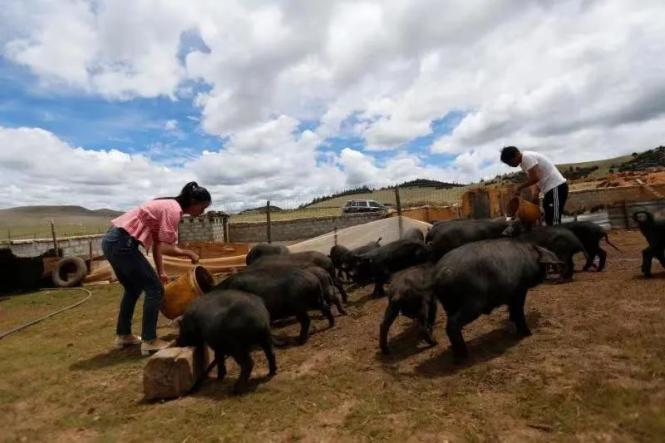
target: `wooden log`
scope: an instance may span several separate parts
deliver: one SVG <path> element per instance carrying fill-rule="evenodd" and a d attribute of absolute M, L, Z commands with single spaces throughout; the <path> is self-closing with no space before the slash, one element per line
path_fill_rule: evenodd
<path fill-rule="evenodd" d="M 212 352 L 206 347 L 174 347 L 161 350 L 149 358 L 143 372 L 143 390 L 147 400 L 176 398 L 186 395 L 200 379 L 206 376 L 205 372 L 211 361 Z"/>

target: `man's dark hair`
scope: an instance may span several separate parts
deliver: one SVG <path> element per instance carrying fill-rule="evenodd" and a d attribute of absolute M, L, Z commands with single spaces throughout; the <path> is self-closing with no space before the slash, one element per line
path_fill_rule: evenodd
<path fill-rule="evenodd" d="M 502 149 L 501 154 L 501 161 L 507 164 L 519 154 L 519 149 L 514 146 L 507 146 Z"/>

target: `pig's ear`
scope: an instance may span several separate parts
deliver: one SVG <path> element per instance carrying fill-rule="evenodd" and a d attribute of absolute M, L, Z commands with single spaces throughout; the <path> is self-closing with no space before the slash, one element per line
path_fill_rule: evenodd
<path fill-rule="evenodd" d="M 557 265 L 563 263 L 553 252 L 549 250 L 536 245 L 534 246 L 538 254 L 538 259 L 539 263 L 550 265 Z"/>

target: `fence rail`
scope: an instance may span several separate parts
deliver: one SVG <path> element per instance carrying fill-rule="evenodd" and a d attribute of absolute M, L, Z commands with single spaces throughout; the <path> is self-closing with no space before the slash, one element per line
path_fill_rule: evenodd
<path fill-rule="evenodd" d="M 640 202 L 618 204 L 608 208 L 608 216 L 612 229 L 633 229 L 638 228 L 638 226 L 633 219 L 633 214 L 638 211 L 647 211 L 654 213 L 665 210 L 665 199 L 659 199 L 661 200 L 656 200 Z"/>

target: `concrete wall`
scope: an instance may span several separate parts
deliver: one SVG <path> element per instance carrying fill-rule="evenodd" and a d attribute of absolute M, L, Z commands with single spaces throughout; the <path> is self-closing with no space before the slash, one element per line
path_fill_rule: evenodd
<path fill-rule="evenodd" d="M 95 235 L 83 236 L 58 239 L 58 247 L 62 249 L 65 256 L 75 255 L 87 257 L 89 253 L 89 244 L 92 243 L 93 255 L 96 256 L 102 255 L 101 242 L 103 235 Z M 0 248 L 10 248 L 15 255 L 21 257 L 33 257 L 38 256 L 53 248 L 53 243 L 52 239 L 38 239 L 34 240 L 16 240 L 0 243 Z"/>
<path fill-rule="evenodd" d="M 352 214 L 341 216 L 336 216 L 316 218 L 300 219 L 284 221 L 275 221 L 271 223 L 271 227 L 272 241 L 291 241 L 312 238 L 332 231 L 336 228 L 341 229 L 377 220 L 382 218 L 386 215 L 379 213 L 368 213 L 366 214 Z M 266 223 L 234 223 L 229 226 L 230 236 L 230 241 L 237 242 L 267 242 Z"/>

